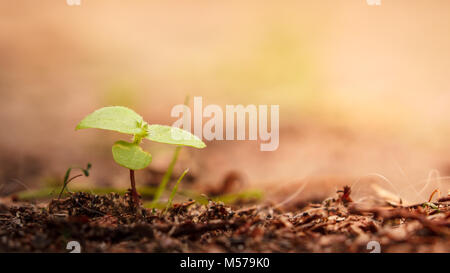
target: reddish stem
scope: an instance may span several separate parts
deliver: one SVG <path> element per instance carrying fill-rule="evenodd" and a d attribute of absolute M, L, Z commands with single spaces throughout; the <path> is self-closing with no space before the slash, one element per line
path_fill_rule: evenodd
<path fill-rule="evenodd" d="M 138 207 L 139 205 L 139 199 L 138 194 L 136 189 L 135 180 L 134 170 L 130 170 L 130 174 L 131 188 L 131 193 L 132 197 L 135 207 Z"/>

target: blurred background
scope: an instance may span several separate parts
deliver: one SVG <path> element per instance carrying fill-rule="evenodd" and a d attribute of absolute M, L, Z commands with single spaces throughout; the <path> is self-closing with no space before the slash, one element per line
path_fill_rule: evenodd
<path fill-rule="evenodd" d="M 203 191 L 220 186 L 227 177 L 238 177 L 240 188 L 260 188 L 270 196 L 285 197 L 305 185 L 303 191 L 295 198 L 302 200 L 327 196 L 343 185 L 354 185 L 354 192 L 362 196 L 370 183 L 379 183 L 405 200 L 423 201 L 438 187 L 445 195 L 449 188 L 450 162 L 450 50 L 450 2 L 443 0 L 382 0 L 381 6 L 369 6 L 365 0 L 331 1 L 157 1 L 81 0 L 81 6 L 69 6 L 65 0 L 0 0 L 0 177 L 5 194 L 60 181 L 68 166 L 93 163 L 92 175 L 75 183 L 128 188 L 128 172 L 113 162 L 110 149 L 116 138 L 127 139 L 123 135 L 97 130 L 74 131 L 76 124 L 87 114 L 98 108 L 109 105 L 123 105 L 133 108 L 150 123 L 171 124 L 176 120 L 170 117 L 170 109 L 188 97 L 203 96 L 203 104 L 257 104 L 280 105 L 280 145 L 276 152 L 261 152 L 256 141 L 212 141 L 204 150 L 184 149 L 176 168 L 178 172 L 188 167 L 195 178 L 194 188 Z M 155 173 L 164 171 L 173 153 L 173 147 L 146 142 L 144 147 L 154 155 L 150 170 L 138 172 L 138 184 L 154 183 Z"/>

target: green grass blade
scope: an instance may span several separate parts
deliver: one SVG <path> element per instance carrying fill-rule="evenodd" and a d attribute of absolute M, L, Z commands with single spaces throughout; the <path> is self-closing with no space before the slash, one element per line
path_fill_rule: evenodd
<path fill-rule="evenodd" d="M 172 190 L 171 194 L 167 203 L 167 205 L 165 211 L 166 211 L 172 206 L 172 202 L 174 197 L 178 190 L 178 187 L 181 181 L 187 173 L 189 170 L 189 168 L 185 170 L 179 178 L 176 183 Z"/>
<path fill-rule="evenodd" d="M 174 154 L 167 170 L 161 182 L 158 187 L 156 192 L 152 203 L 151 208 L 154 208 L 158 203 L 161 196 L 165 189 L 167 184 L 171 178 L 174 166 L 176 164 L 178 157 L 180 151 L 182 147 L 178 145 L 175 150 Z"/>

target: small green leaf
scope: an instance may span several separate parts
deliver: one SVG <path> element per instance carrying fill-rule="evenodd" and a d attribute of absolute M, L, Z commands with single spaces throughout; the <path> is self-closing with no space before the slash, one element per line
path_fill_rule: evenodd
<path fill-rule="evenodd" d="M 142 169 L 148 166 L 152 159 L 151 155 L 136 144 L 123 141 L 117 141 L 112 148 L 113 157 L 116 162 L 117 163 L 122 166 L 132 170 L 137 170 Z"/>
<path fill-rule="evenodd" d="M 123 133 L 132 134 L 142 134 L 142 127 L 146 124 L 141 116 L 132 110 L 126 107 L 120 106 L 109 106 L 97 110 L 87 116 L 77 125 L 76 130 L 80 129 L 91 128 L 95 128 L 102 129 L 111 130 Z"/>
<path fill-rule="evenodd" d="M 146 138 L 152 141 L 169 144 L 188 146 L 198 148 L 202 148 L 206 147 L 205 143 L 204 143 L 196 136 L 185 130 L 175 127 L 168 126 L 162 125 L 148 125 L 148 134 Z"/>

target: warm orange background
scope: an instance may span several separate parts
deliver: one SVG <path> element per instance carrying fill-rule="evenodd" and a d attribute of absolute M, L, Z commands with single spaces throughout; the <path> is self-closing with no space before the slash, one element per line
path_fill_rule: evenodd
<path fill-rule="evenodd" d="M 383 0 L 380 7 L 369 7 L 365 0 L 269 1 L 153 1 L 83 0 L 80 7 L 68 6 L 65 0 L 0 0 L 0 140 L 1 180 L 6 183 L 19 180 L 29 187 L 37 187 L 53 176 L 61 176 L 67 165 L 93 163 L 93 177 L 82 182 L 127 186 L 126 171 L 115 165 L 110 156 L 110 146 L 119 135 L 97 131 L 74 132 L 74 127 L 83 116 L 95 109 L 107 105 L 124 105 L 132 107 L 150 122 L 170 124 L 174 121 L 169 114 L 172 106 L 183 102 L 186 95 L 203 97 L 205 104 L 280 104 L 280 146 L 277 152 L 262 153 L 255 142 L 210 142 L 207 149 L 201 151 L 185 150 L 178 168 L 190 167 L 199 177 L 200 185 L 216 183 L 230 170 L 238 170 L 247 176 L 247 186 L 261 187 L 269 192 L 292 191 L 289 185 L 298 185 L 309 179 L 318 186 L 308 186 L 304 194 L 328 194 L 341 184 L 351 184 L 370 173 L 382 174 L 397 186 L 404 198 L 415 199 L 425 198 L 437 186 L 445 193 L 449 187 L 446 179 L 434 180 L 421 195 L 414 194 L 424 185 L 430 170 L 437 169 L 442 177 L 450 174 L 450 79 L 450 3 L 445 0 Z M 162 145 L 145 144 L 146 149 L 153 153 L 155 167 L 165 168 L 173 148 Z"/>

